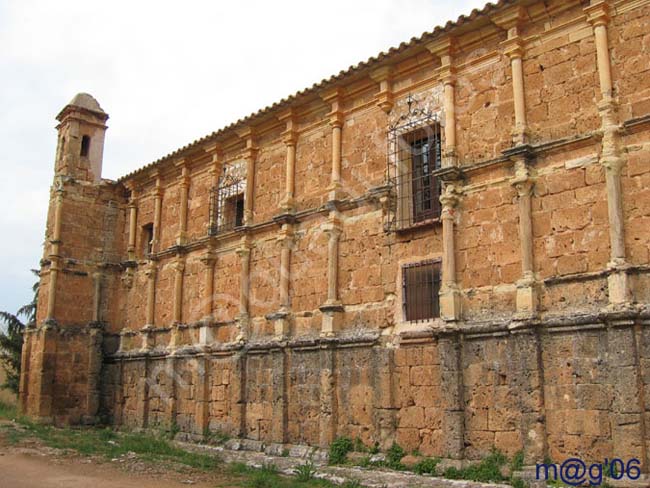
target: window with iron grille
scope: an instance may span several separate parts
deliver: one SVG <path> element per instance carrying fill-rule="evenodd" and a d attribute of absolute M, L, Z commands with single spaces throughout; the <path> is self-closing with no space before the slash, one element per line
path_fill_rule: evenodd
<path fill-rule="evenodd" d="M 222 174 L 220 178 L 218 187 L 211 189 L 210 196 L 210 224 L 209 229 L 210 235 L 214 235 L 232 230 L 244 224 L 244 199 L 246 184 L 245 165 L 242 161 L 224 166 Z"/>
<path fill-rule="evenodd" d="M 406 321 L 421 321 L 435 318 L 440 316 L 439 302 L 440 280 L 440 262 L 431 260 L 405 265 L 402 268 L 402 277 L 403 305 L 404 317 Z"/>
<path fill-rule="evenodd" d="M 435 172 L 441 168 L 442 153 L 441 127 L 435 114 L 415 107 L 415 100 L 410 97 L 408 103 L 408 112 L 399 118 L 396 123 L 389 128 L 388 137 L 388 179 L 393 191 L 394 202 L 388 214 L 387 230 L 391 231 L 405 229 L 436 221 L 440 218 L 441 208 L 439 199 L 441 192 L 441 183 Z"/>

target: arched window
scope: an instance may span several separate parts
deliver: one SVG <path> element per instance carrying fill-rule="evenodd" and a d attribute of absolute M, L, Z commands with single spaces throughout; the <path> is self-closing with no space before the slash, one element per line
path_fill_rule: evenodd
<path fill-rule="evenodd" d="M 84 157 L 88 157 L 89 153 L 90 145 L 90 136 L 86 135 L 85 134 L 82 138 L 81 145 L 80 156 Z"/>

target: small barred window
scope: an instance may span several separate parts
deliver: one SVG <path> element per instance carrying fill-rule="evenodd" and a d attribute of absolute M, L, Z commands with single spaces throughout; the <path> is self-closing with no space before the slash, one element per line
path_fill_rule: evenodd
<path fill-rule="evenodd" d="M 405 321 L 420 321 L 435 318 L 440 316 L 439 300 L 440 282 L 440 261 L 424 261 L 403 266 L 402 271 L 403 305 Z"/>

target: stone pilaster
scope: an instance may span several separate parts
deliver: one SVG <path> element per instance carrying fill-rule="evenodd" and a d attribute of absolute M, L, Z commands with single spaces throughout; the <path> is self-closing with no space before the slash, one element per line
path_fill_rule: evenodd
<path fill-rule="evenodd" d="M 102 348 L 103 336 L 103 332 L 98 320 L 89 330 L 89 340 L 87 345 L 88 363 L 88 379 L 86 395 L 86 408 L 85 415 L 83 415 L 82 422 L 86 424 L 97 424 L 100 405 L 101 387 L 101 374 L 103 362 Z"/>
<path fill-rule="evenodd" d="M 455 69 L 452 63 L 452 57 L 455 44 L 455 40 L 451 37 L 446 37 L 432 42 L 426 45 L 427 48 L 432 54 L 440 59 L 441 65 L 439 69 L 439 78 L 444 87 L 444 136 L 443 167 L 452 167 L 458 165 L 456 135 L 455 94 L 455 84 L 456 82 Z"/>
<path fill-rule="evenodd" d="M 441 221 L 442 219 L 443 247 L 441 287 L 439 296 L 440 300 L 440 314 L 442 319 L 446 321 L 456 321 L 460 319 L 461 309 L 460 291 L 456 281 L 455 241 L 454 236 L 454 221 L 456 209 L 459 201 L 459 192 L 454 185 L 449 183 L 445 185 L 444 193 L 440 197 L 442 208 Z"/>
<path fill-rule="evenodd" d="M 197 436 L 205 437 L 209 430 L 209 412 L 210 386 L 209 382 L 210 374 L 209 370 L 210 362 L 204 355 L 196 359 L 196 386 L 195 399 L 196 397 L 194 432 Z"/>
<path fill-rule="evenodd" d="M 609 2 L 602 0 L 592 0 L 589 6 L 585 8 L 588 20 L 592 24 L 594 32 L 601 97 L 598 106 L 601 119 L 602 145 L 600 160 L 605 172 L 607 195 L 610 243 L 610 261 L 608 265 L 611 271 L 608 278 L 609 298 L 611 307 L 619 307 L 629 305 L 633 299 L 626 270 L 627 266 L 625 244 L 623 200 L 621 185 L 621 172 L 624 162 L 621 155 L 619 127 L 616 101 L 613 96 L 613 87 L 607 29 L 609 21 Z"/>
<path fill-rule="evenodd" d="M 285 348 L 278 348 L 271 351 L 273 366 L 271 382 L 273 394 L 272 403 L 272 417 L 271 433 L 272 441 L 276 443 L 285 444 L 288 439 L 288 407 L 287 394 L 288 390 L 287 353 Z"/>
<path fill-rule="evenodd" d="M 538 306 L 538 285 L 535 278 L 534 267 L 532 220 L 532 194 L 535 180 L 531 177 L 531 172 L 525 155 L 521 154 L 513 157 L 515 164 L 515 176 L 511 183 L 517 191 L 518 198 L 517 202 L 519 218 L 519 234 L 522 268 L 522 277 L 516 284 L 517 289 L 516 300 L 516 310 L 518 318 L 528 318 L 536 315 Z"/>
<path fill-rule="evenodd" d="M 333 336 L 340 328 L 343 316 L 344 308 L 339 299 L 338 288 L 338 274 L 339 242 L 343 229 L 338 212 L 334 209 L 330 214 L 329 221 L 324 227 L 324 231 L 328 236 L 328 271 L 327 275 L 328 281 L 327 296 L 327 300 L 320 308 L 323 315 L 322 320 L 321 335 L 327 337 Z"/>
<path fill-rule="evenodd" d="M 328 200 L 333 201 L 341 200 L 343 197 L 343 192 L 341 178 L 342 154 L 342 129 L 344 121 L 344 114 L 342 109 L 343 101 L 343 93 L 340 88 L 336 88 L 322 95 L 322 99 L 330 105 L 331 109 L 328 114 L 330 127 L 332 131 L 331 136 L 332 152 L 331 157 L 332 161 L 331 166 L 331 179 Z"/>
<path fill-rule="evenodd" d="M 526 16 L 526 11 L 524 7 L 517 5 L 491 16 L 492 21 L 500 27 L 507 31 L 507 39 L 502 44 L 505 54 L 510 58 L 512 77 L 515 122 L 512 133 L 513 145 L 521 145 L 527 143 L 527 129 L 524 84 L 523 68 L 524 42 L 521 36 L 521 26 Z"/>
<path fill-rule="evenodd" d="M 464 452 L 464 437 L 465 417 L 463 397 L 463 374 L 461 357 L 462 351 L 461 336 L 457 333 L 440 336 L 438 344 L 439 358 L 441 370 L 441 391 L 442 421 L 444 450 L 452 459 L 462 459 Z"/>
<path fill-rule="evenodd" d="M 55 183 L 55 207 L 53 229 L 53 233 L 50 242 L 50 250 L 48 258 L 50 262 L 49 277 L 49 284 L 46 321 L 55 321 L 56 288 L 57 289 L 58 274 L 60 270 L 60 255 L 61 233 L 64 191 L 62 183 L 58 179 Z"/>
<path fill-rule="evenodd" d="M 180 189 L 179 216 L 179 228 L 176 240 L 177 245 L 185 245 L 187 238 L 188 199 L 191 179 L 189 175 L 189 169 L 187 161 L 184 159 L 180 159 L 176 164 L 180 169 L 180 179 L 179 183 Z"/>
<path fill-rule="evenodd" d="M 336 439 L 336 432 L 338 408 L 336 393 L 336 389 L 335 372 L 336 368 L 335 361 L 335 350 L 333 344 L 327 342 L 321 344 L 320 355 L 320 398 L 319 433 L 320 435 L 319 444 L 321 448 L 326 448 Z"/>
<path fill-rule="evenodd" d="M 393 70 L 392 66 L 383 66 L 371 72 L 370 76 L 375 82 L 379 83 L 379 91 L 376 96 L 376 105 L 388 114 L 392 110 L 394 103 L 394 98 L 392 84 L 392 78 Z"/>

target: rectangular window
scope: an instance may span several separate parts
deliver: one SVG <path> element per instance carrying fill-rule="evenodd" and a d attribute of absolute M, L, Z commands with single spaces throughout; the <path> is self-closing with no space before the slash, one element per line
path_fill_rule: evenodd
<path fill-rule="evenodd" d="M 231 164 L 224 166 L 222 175 L 219 180 L 219 186 L 211 189 L 210 202 L 210 223 L 209 228 L 210 235 L 214 235 L 233 230 L 238 227 L 244 225 L 245 195 L 246 182 L 245 165 L 241 162 Z"/>
<path fill-rule="evenodd" d="M 152 253 L 153 249 L 153 245 L 154 229 L 153 223 L 149 223 L 142 226 L 142 252 L 144 256 L 148 256 Z"/>
<path fill-rule="evenodd" d="M 441 168 L 441 148 L 440 127 L 438 123 L 404 134 L 399 142 L 398 165 L 399 169 L 397 195 L 398 200 L 397 229 L 404 229 L 419 225 L 439 219 L 441 211 L 441 207 L 439 199 L 441 191 L 440 179 L 432 173 Z"/>
<path fill-rule="evenodd" d="M 430 260 L 403 266 L 402 271 L 403 304 L 405 321 L 420 321 L 440 317 L 439 302 L 440 280 L 440 262 Z"/>

